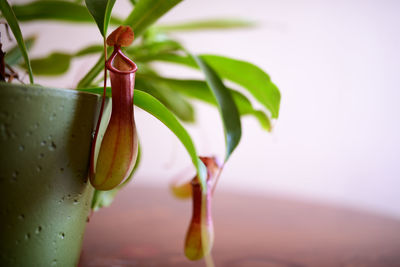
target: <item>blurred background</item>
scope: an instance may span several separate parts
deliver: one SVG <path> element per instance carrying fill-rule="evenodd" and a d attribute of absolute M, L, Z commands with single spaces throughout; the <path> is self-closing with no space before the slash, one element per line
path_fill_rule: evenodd
<path fill-rule="evenodd" d="M 256 28 L 224 31 L 185 32 L 173 34 L 195 53 L 220 54 L 252 62 L 265 70 L 280 89 L 282 96 L 280 116 L 274 123 L 273 133 L 269 134 L 262 130 L 254 119 L 249 117 L 242 121 L 243 132 L 242 141 L 228 163 L 221 177 L 217 190 L 228 190 L 243 194 L 274 195 L 342 205 L 400 217 L 400 104 L 399 76 L 400 62 L 400 20 L 399 16 L 400 2 L 394 0 L 374 1 L 335 1 L 331 0 L 319 1 L 293 0 L 270 1 L 248 0 L 185 0 L 159 22 L 163 24 L 220 17 L 248 19 L 257 23 Z M 136 184 L 158 186 L 166 189 L 171 179 L 177 176 L 191 176 L 190 160 L 183 147 L 168 129 L 145 112 L 137 109 L 136 121 L 143 148 L 142 163 L 132 186 Z M 39 37 L 32 51 L 32 56 L 43 56 L 50 50 L 74 52 L 86 45 L 102 42 L 97 27 L 54 23 L 35 22 L 22 26 L 23 35 L 27 36 L 36 33 Z M 195 102 L 197 109 L 197 125 L 187 125 L 201 154 L 224 156 L 224 138 L 218 112 L 212 107 Z M 35 82 L 50 86 L 74 88 L 81 77 L 96 62 L 97 56 L 74 60 L 72 70 L 63 78 L 37 78 Z M 197 78 L 201 74 L 166 64 L 158 64 L 158 68 L 170 76 Z M 126 15 L 131 9 L 128 1 L 118 0 L 114 8 L 115 14 Z M 26 2 L 14 0 L 10 3 Z"/>

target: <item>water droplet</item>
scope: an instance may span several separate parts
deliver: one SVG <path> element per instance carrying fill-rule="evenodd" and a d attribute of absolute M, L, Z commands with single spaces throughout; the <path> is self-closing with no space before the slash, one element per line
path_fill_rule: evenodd
<path fill-rule="evenodd" d="M 56 113 L 54 113 L 50 116 L 49 120 L 50 118 L 50 121 L 54 120 L 56 117 Z"/>
<path fill-rule="evenodd" d="M 40 124 L 39 123 L 35 123 L 33 126 L 34 130 L 35 129 L 39 128 Z"/>
<path fill-rule="evenodd" d="M 35 232 L 37 234 L 38 234 L 42 231 L 42 227 L 40 226 L 38 226 Z"/>
<path fill-rule="evenodd" d="M 12 174 L 12 181 L 15 182 L 17 181 L 17 177 L 19 174 L 19 172 L 18 171 L 14 171 Z"/>
<path fill-rule="evenodd" d="M 23 220 L 25 219 L 25 215 L 24 214 L 20 214 L 18 217 L 18 219 Z"/>
<path fill-rule="evenodd" d="M 39 155 L 39 159 L 44 158 L 45 154 L 44 153 L 40 153 Z"/>
<path fill-rule="evenodd" d="M 54 259 L 51 264 L 51 266 L 57 266 L 57 261 L 58 260 Z"/>
<path fill-rule="evenodd" d="M 47 142 L 44 140 L 41 142 L 41 146 L 45 146 Z"/>
<path fill-rule="evenodd" d="M 26 134 L 26 136 L 31 136 L 32 135 L 32 131 L 28 131 Z"/>
<path fill-rule="evenodd" d="M 24 151 L 25 150 L 25 146 L 24 145 L 20 145 L 19 148 L 20 151 Z"/>
<path fill-rule="evenodd" d="M 25 239 L 28 240 L 29 240 L 31 236 L 30 233 L 28 233 L 25 235 Z"/>
<path fill-rule="evenodd" d="M 17 245 L 21 242 L 18 240 L 16 240 L 15 243 Z"/>
<path fill-rule="evenodd" d="M 75 205 L 79 204 L 79 200 L 75 199 L 74 198 L 74 203 L 73 204 Z"/>
<path fill-rule="evenodd" d="M 59 235 L 60 238 L 63 239 L 65 238 L 65 233 L 61 232 Z"/>
<path fill-rule="evenodd" d="M 46 138 L 49 140 L 53 139 L 52 138 L 52 135 L 50 135 Z"/>
<path fill-rule="evenodd" d="M 64 172 L 64 168 L 60 168 L 60 171 L 63 172 Z"/>
<path fill-rule="evenodd" d="M 42 168 L 39 164 L 36 168 L 36 169 L 38 172 L 42 171 Z"/>
<path fill-rule="evenodd" d="M 49 149 L 50 151 L 54 151 L 56 148 L 56 144 L 53 142 L 51 142 L 50 146 L 49 144 Z"/>

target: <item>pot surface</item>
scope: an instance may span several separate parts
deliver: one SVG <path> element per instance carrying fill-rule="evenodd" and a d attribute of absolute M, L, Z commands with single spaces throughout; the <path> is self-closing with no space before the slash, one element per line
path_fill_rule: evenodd
<path fill-rule="evenodd" d="M 87 179 L 91 139 L 100 103 L 100 96 L 70 90 L 52 89 L 41 87 L 0 83 L 0 211 L 1 217 L 0 266 L 76 266 L 79 258 L 83 235 L 90 207 L 93 191 Z"/>

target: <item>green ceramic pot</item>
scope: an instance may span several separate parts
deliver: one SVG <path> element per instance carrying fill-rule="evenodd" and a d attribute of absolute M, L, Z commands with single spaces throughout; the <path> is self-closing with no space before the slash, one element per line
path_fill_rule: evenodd
<path fill-rule="evenodd" d="M 100 104 L 100 97 L 92 94 L 78 92 L 71 90 L 52 89 L 40 87 L 0 83 L 0 212 L 1 216 L 0 245 L 0 266 L 76 266 L 79 259 L 83 235 L 93 193 L 93 189 L 87 179 L 90 147 L 92 135 Z"/>

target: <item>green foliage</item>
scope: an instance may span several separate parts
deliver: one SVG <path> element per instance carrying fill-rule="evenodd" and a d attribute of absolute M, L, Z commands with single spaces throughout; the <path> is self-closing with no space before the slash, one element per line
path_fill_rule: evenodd
<path fill-rule="evenodd" d="M 89 11 L 93 17 L 97 24 L 101 34 L 104 38 L 106 38 L 108 26 L 111 16 L 111 12 L 116 0 L 85 0 L 86 5 Z"/>
<path fill-rule="evenodd" d="M 33 73 L 36 75 L 55 76 L 60 75 L 68 71 L 70 64 L 71 56 L 68 54 L 59 52 L 55 52 L 43 58 L 32 59 L 31 62 Z"/>
<path fill-rule="evenodd" d="M 141 74 L 143 75 L 137 75 L 136 79 L 136 83 L 142 83 L 142 80 L 151 81 L 154 85 L 154 87 L 163 88 L 168 88 L 172 90 L 176 91 L 192 99 L 199 100 L 212 105 L 217 106 L 218 104 L 216 100 L 211 91 L 210 91 L 206 82 L 201 80 L 189 80 L 173 79 L 169 78 L 161 77 L 157 75 Z M 250 115 L 254 116 L 258 121 L 263 129 L 270 131 L 271 127 L 270 121 L 267 115 L 263 111 L 255 109 L 252 105 L 249 99 L 241 93 L 233 89 L 229 88 L 230 94 L 231 94 L 241 116 Z"/>
<path fill-rule="evenodd" d="M 67 22 L 84 23 L 91 23 L 93 19 L 89 12 L 87 8 L 81 4 L 76 2 L 55 0 L 38 0 L 26 4 L 20 5 L 12 5 L 16 16 L 19 21 L 49 20 L 63 21 Z M 121 19 L 112 18 L 110 23 L 117 24 L 121 24 Z"/>
<path fill-rule="evenodd" d="M 13 66 L 18 64 L 21 63 L 24 58 L 22 53 L 21 50 L 17 44 L 16 46 L 12 47 L 6 54 L 4 59 L 6 64 L 10 65 L 8 66 Z M 29 38 L 25 39 L 25 46 L 27 50 L 28 52 L 34 44 L 36 40 L 36 37 L 27 37 Z"/>
<path fill-rule="evenodd" d="M 249 28 L 255 26 L 255 23 L 250 21 L 239 19 L 230 19 L 226 18 L 224 19 L 217 19 L 203 20 L 187 22 L 182 23 L 178 24 L 171 24 L 167 25 L 157 26 L 157 29 L 161 31 L 186 31 L 209 30 L 231 29 L 244 28 Z"/>
<path fill-rule="evenodd" d="M 176 5 L 183 0 L 141 0 L 137 2 L 133 11 L 124 22 L 125 25 L 131 26 L 136 36 L 143 34 L 145 30 Z"/>
<path fill-rule="evenodd" d="M 26 66 L 28 70 L 30 82 L 32 85 L 34 82 L 31 65 L 30 62 L 24 40 L 16 17 L 12 9 L 9 4 L 6 0 L 1 0 L 0 3 L 0 9 L 3 15 L 11 29 L 13 33 L 19 47 L 21 53 L 25 61 Z"/>
<path fill-rule="evenodd" d="M 258 67 L 248 62 L 216 55 L 202 55 L 202 58 L 213 68 L 214 68 L 219 75 L 246 88 L 253 96 L 271 112 L 272 118 L 277 118 L 279 114 L 280 97 L 280 93 L 278 89 L 271 81 L 270 77 L 262 70 Z"/>
<path fill-rule="evenodd" d="M 237 146 L 240 141 L 241 135 L 241 125 L 239 113 L 237 109 L 236 105 L 229 91 L 225 86 L 222 81 L 214 70 L 200 57 L 196 56 L 192 56 L 201 70 L 202 70 L 205 75 L 207 84 L 213 93 L 218 104 L 218 107 L 220 112 L 224 127 L 225 138 L 226 144 L 226 153 L 225 160 L 228 160 L 231 154 Z"/>

